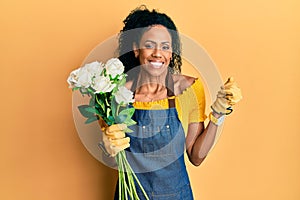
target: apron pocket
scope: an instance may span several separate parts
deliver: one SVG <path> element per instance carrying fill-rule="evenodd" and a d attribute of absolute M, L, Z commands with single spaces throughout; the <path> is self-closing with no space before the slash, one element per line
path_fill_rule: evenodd
<path fill-rule="evenodd" d="M 144 153 L 145 157 L 157 157 L 168 156 L 172 155 L 173 149 L 174 148 L 171 142 L 172 140 L 170 129 L 170 125 L 162 125 L 164 126 L 148 127 L 143 127 L 143 134 L 144 138 L 143 139 L 143 143 Z"/>

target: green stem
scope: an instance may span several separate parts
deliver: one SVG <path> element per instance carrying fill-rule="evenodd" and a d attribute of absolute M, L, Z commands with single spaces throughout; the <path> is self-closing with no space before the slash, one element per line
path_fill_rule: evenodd
<path fill-rule="evenodd" d="M 132 185 L 133 178 L 132 180 L 132 176 L 130 172 L 127 172 L 127 177 L 129 184 L 129 194 L 131 198 L 133 198 L 134 182 Z M 128 168 L 128 166 L 124 166 L 126 167 L 126 172 Z"/>
<path fill-rule="evenodd" d="M 140 182 L 135 174 L 136 173 L 132 173 L 133 176 L 138 184 L 138 185 L 142 191 L 146 199 L 149 200 L 149 199 Z M 122 154 L 124 157 L 123 161 L 125 161 L 125 165 L 127 165 L 129 169 L 130 172 L 134 172 L 133 171 L 125 156 L 125 155 Z"/>
<path fill-rule="evenodd" d="M 122 151 L 117 154 L 120 155 L 119 171 L 121 171 L 123 179 L 124 191 L 123 189 L 124 195 L 126 200 L 128 199 L 127 194 L 127 189 L 128 191 L 127 187 L 128 189 L 126 178 L 124 167 L 124 164 L 126 163 L 124 163 L 122 158 L 124 153 L 126 152 Z"/>
<path fill-rule="evenodd" d="M 97 103 L 98 103 L 98 106 L 99 104 L 104 112 L 105 110 L 105 109 L 99 101 L 98 96 L 97 98 L 97 94 L 95 94 L 95 98 Z"/>
<path fill-rule="evenodd" d="M 129 193 L 130 198 L 132 199 L 137 196 L 136 194 L 136 190 L 134 182 L 132 175 L 132 173 L 128 167 L 128 166 L 125 159 L 126 159 L 126 155 L 124 151 L 122 153 L 122 162 L 124 165 L 126 173 L 126 179 L 127 177 L 129 187 L 127 188 Z M 139 199 L 138 197 L 137 199 Z"/>
<path fill-rule="evenodd" d="M 116 110 L 115 116 L 117 116 L 119 113 L 120 105 L 118 103 Z"/>
<path fill-rule="evenodd" d="M 122 183 L 121 178 L 122 180 L 122 175 L 120 171 L 121 170 L 118 170 L 119 180 L 118 179 L 119 185 L 118 189 L 119 187 L 119 200 L 122 200 L 122 194 L 121 190 L 122 184 L 121 186 Z M 120 157 L 117 155 L 115 159 L 117 163 L 118 167 L 120 164 Z"/>
<path fill-rule="evenodd" d="M 105 101 L 107 106 L 109 107 L 110 105 L 107 99 L 107 96 L 105 92 Z"/>

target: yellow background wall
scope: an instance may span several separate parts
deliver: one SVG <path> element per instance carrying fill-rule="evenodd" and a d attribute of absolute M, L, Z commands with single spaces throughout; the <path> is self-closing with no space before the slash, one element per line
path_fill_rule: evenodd
<path fill-rule="evenodd" d="M 300 82 L 300 1 L 296 0 L 255 0 L 249 1 L 231 0 L 227 1 L 157 0 L 119 0 L 111 1 L 89 0 L 44 1 L 30 0 L 23 1 L 11 0 L 1 0 L 0 5 L 0 89 L 1 93 L 0 116 L 0 199 L 7 200 L 104 200 L 111 199 L 116 175 L 114 171 L 104 166 L 90 155 L 81 143 L 73 122 L 71 106 L 72 94 L 67 85 L 66 80 L 71 70 L 77 68 L 92 49 L 98 44 L 121 29 L 123 20 L 131 10 L 144 2 L 150 8 L 158 8 L 172 17 L 182 33 L 189 36 L 204 46 L 217 65 L 224 80 L 229 74 L 235 77 L 243 91 L 244 98 L 226 122 L 220 140 L 205 162 L 199 168 L 188 166 L 196 199 L 211 200 L 227 199 L 236 200 L 270 199 L 275 200 L 300 200 L 300 130 L 299 126 L 300 96 L 299 90 Z"/>

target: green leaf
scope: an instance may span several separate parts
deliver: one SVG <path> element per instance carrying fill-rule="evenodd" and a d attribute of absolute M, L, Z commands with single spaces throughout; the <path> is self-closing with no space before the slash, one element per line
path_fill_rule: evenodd
<path fill-rule="evenodd" d="M 118 114 L 121 115 L 126 115 L 130 118 L 133 116 L 135 109 L 136 108 L 127 108 L 123 110 Z"/>
<path fill-rule="evenodd" d="M 87 87 L 87 91 L 92 94 L 94 94 L 95 90 L 89 87 L 88 89 Z"/>
<path fill-rule="evenodd" d="M 99 104 L 95 104 L 95 107 L 99 113 L 99 115 L 103 117 L 104 116 L 106 116 L 105 110 L 102 109 L 102 106 L 101 108 Z"/>
<path fill-rule="evenodd" d="M 130 118 L 128 120 L 127 118 L 124 122 L 127 126 L 131 126 L 136 124 L 136 122 Z"/>
<path fill-rule="evenodd" d="M 108 116 L 106 120 L 104 121 L 109 125 L 111 125 L 115 123 L 115 120 L 113 116 Z"/>
<path fill-rule="evenodd" d="M 116 123 L 122 123 L 126 121 L 127 117 L 127 115 L 118 115 L 116 118 Z"/>
<path fill-rule="evenodd" d="M 121 86 L 125 85 L 126 81 L 126 76 L 124 76 L 120 81 L 118 85 Z"/>
<path fill-rule="evenodd" d="M 79 89 L 81 87 L 76 87 L 72 88 L 72 91 L 75 91 Z"/>
<path fill-rule="evenodd" d="M 93 107 L 88 107 L 84 109 L 88 112 L 90 112 L 94 114 L 99 114 L 100 115 L 99 111 Z"/>
<path fill-rule="evenodd" d="M 124 131 L 127 133 L 132 133 L 134 131 L 132 130 L 128 128 L 127 127 Z"/>
<path fill-rule="evenodd" d="M 117 115 L 116 120 L 117 123 L 123 123 L 128 124 L 126 123 L 130 124 L 133 123 L 133 120 L 131 119 L 134 113 L 135 109 L 133 108 L 126 108 L 124 109 Z"/>
<path fill-rule="evenodd" d="M 96 116 L 92 116 L 94 117 L 89 117 L 85 122 L 85 124 L 88 124 L 98 120 L 98 117 Z"/>
<path fill-rule="evenodd" d="M 87 108 L 91 108 L 90 107 L 89 105 L 82 105 L 78 106 L 78 108 L 80 112 L 84 117 L 88 118 L 94 116 L 94 114 L 93 113 L 86 110 Z"/>
<path fill-rule="evenodd" d="M 111 106 L 112 116 L 116 116 L 117 115 L 116 111 L 117 113 L 117 107 L 118 105 L 116 101 L 115 102 L 115 98 L 112 98 L 111 102 Z"/>
<path fill-rule="evenodd" d="M 117 74 L 114 79 L 117 80 L 118 80 L 120 76 L 121 75 Z"/>
<path fill-rule="evenodd" d="M 114 94 L 118 91 L 118 87 L 114 87 L 112 91 L 112 95 L 116 95 Z"/>
<path fill-rule="evenodd" d="M 92 95 L 90 99 L 89 104 L 91 106 L 95 106 L 95 100 L 96 102 L 95 97 L 95 95 Z"/>

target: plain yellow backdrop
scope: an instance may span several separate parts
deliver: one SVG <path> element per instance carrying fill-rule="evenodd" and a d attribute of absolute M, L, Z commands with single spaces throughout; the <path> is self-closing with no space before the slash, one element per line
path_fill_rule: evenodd
<path fill-rule="evenodd" d="M 0 5 L 0 74 L 1 110 L 0 121 L 0 200 L 108 200 L 112 198 L 116 173 L 93 158 L 83 146 L 77 134 L 72 117 L 72 94 L 66 82 L 69 72 L 78 67 L 91 50 L 102 41 L 119 32 L 122 27 L 122 21 L 132 9 L 141 4 L 147 4 L 149 8 L 156 8 L 172 17 L 181 32 L 191 37 L 205 48 L 218 67 L 223 79 L 233 75 L 242 89 L 244 98 L 236 108 L 233 114 L 226 120 L 220 140 L 202 165 L 198 167 L 188 166 L 194 192 L 195 199 L 212 200 L 247 200 L 260 199 L 283 200 L 300 200 L 300 119 L 299 115 L 300 57 L 300 0 L 283 0 L 279 1 L 263 0 L 242 1 L 236 0 L 223 1 L 183 0 L 117 0 L 113 1 L 89 0 L 44 1 L 30 0 L 25 1 L 9 0 L 1 0 Z"/>

